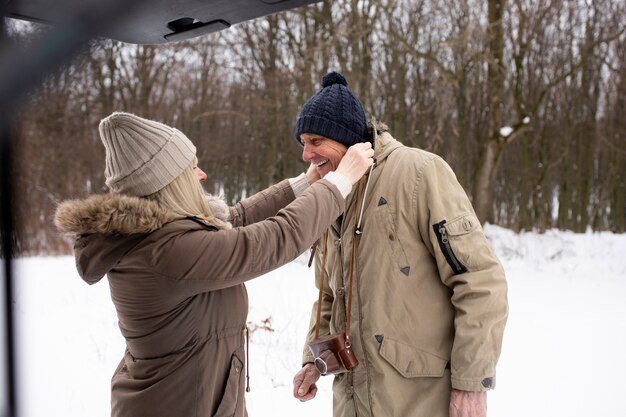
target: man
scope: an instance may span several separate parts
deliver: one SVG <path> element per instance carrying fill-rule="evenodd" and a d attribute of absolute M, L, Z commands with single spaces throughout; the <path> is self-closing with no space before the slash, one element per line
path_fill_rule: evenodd
<path fill-rule="evenodd" d="M 375 150 L 375 165 L 353 189 L 346 201 L 346 211 L 318 242 L 316 258 L 316 284 L 322 288 L 319 316 L 315 303 L 303 359 L 303 367 L 294 377 L 294 396 L 304 402 L 316 397 L 316 383 L 320 375 L 308 345 L 316 336 L 317 323 L 319 336 L 345 332 L 350 334 L 351 349 L 360 363 L 351 370 L 334 376 L 334 417 L 360 416 L 397 417 L 481 417 L 486 415 L 486 391 L 495 388 L 495 370 L 508 311 L 504 271 L 489 245 L 469 200 L 449 166 L 438 156 L 418 149 L 406 147 L 392 137 L 385 125 L 373 122 L 368 125 L 361 105 L 347 87 L 347 82 L 341 74 L 333 72 L 324 77 L 321 89 L 305 103 L 298 117 L 295 136 L 303 146 L 303 160 L 314 163 L 322 177 L 336 168 L 350 145 L 371 140 Z"/>

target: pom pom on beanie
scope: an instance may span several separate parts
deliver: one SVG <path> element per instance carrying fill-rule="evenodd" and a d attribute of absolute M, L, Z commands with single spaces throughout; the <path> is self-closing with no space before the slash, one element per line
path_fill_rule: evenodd
<path fill-rule="evenodd" d="M 322 80 L 322 88 L 325 88 L 335 84 L 339 84 L 344 86 L 347 87 L 347 82 L 345 78 L 342 74 L 333 71 L 325 75 Z"/>

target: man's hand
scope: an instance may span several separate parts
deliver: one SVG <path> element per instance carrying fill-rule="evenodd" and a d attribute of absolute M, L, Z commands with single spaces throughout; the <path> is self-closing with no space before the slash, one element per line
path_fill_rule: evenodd
<path fill-rule="evenodd" d="M 315 383 L 320 377 L 320 374 L 316 367 L 312 363 L 308 363 L 296 374 L 293 381 L 294 385 L 294 392 L 293 390 L 294 397 L 303 402 L 313 399 L 317 392 L 317 387 Z"/>
<path fill-rule="evenodd" d="M 486 417 L 487 411 L 487 407 L 486 392 L 478 392 L 464 391 L 453 389 L 451 395 L 449 410 L 450 417 Z"/>

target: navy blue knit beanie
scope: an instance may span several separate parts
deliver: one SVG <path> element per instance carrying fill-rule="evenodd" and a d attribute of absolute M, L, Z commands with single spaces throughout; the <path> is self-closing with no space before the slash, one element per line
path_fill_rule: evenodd
<path fill-rule="evenodd" d="M 348 147 L 359 142 L 365 142 L 368 137 L 366 120 L 364 111 L 359 101 L 347 87 L 347 80 L 339 72 L 330 72 L 322 78 L 322 88 L 316 93 L 303 105 L 296 122 L 295 135 L 296 140 L 300 143 L 300 137 L 301 133 L 317 134 L 339 142 Z"/>

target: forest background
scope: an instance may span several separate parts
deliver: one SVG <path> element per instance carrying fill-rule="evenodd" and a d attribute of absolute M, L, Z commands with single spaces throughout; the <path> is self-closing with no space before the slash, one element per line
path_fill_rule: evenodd
<path fill-rule="evenodd" d="M 164 45 L 133 45 L 105 39 L 95 40 L 81 56 L 45 81 L 20 112 L 15 131 L 15 184 L 17 192 L 17 249 L 23 255 L 67 253 L 71 248 L 59 236 L 51 220 L 59 201 L 107 192 L 104 182 L 104 150 L 96 130 L 100 119 L 115 111 L 127 111 L 175 126 L 195 142 L 201 167 L 209 176 L 204 188 L 233 202 L 306 169 L 293 132 L 299 107 L 320 87 L 320 79 L 329 69 L 342 72 L 368 114 L 388 124 L 394 137 L 409 146 L 415 146 L 441 155 L 453 168 L 482 221 L 519 231 L 549 229 L 626 231 L 626 3 L 619 0 L 339 0 L 320 3 L 234 26 L 227 30 L 188 41 Z M 8 21 L 8 36 L 23 42 L 44 34 L 47 28 Z"/>

